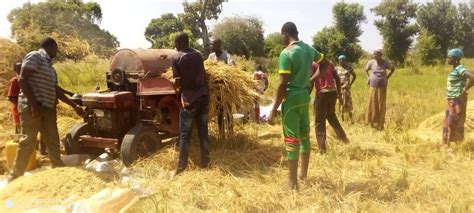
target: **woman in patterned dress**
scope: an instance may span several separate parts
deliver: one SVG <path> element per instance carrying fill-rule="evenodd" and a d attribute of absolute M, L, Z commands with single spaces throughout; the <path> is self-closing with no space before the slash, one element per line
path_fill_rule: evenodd
<path fill-rule="evenodd" d="M 459 62 L 463 56 L 463 51 L 458 48 L 449 50 L 447 64 L 452 65 L 453 69 L 449 74 L 447 80 L 447 88 L 446 92 L 447 104 L 447 108 L 445 114 L 443 133 L 443 142 L 449 146 L 450 142 L 462 141 L 464 138 L 464 125 L 466 114 L 467 92 L 471 87 L 474 81 L 474 75 L 467 71 L 465 67 Z"/>
<path fill-rule="evenodd" d="M 339 110 L 341 114 L 341 117 L 344 122 L 345 118 L 345 114 L 348 114 L 351 121 L 353 121 L 353 109 L 351 93 L 351 87 L 354 82 L 356 78 L 356 75 L 353 69 L 350 65 L 347 60 L 347 56 L 343 55 L 338 56 L 339 66 L 336 67 L 337 73 L 341 81 L 341 97 L 339 105 Z"/>

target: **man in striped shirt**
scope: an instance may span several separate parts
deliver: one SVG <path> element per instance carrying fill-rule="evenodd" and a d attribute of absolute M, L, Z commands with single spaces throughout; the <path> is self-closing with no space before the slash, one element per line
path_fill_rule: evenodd
<path fill-rule="evenodd" d="M 45 140 L 45 142 L 52 167 L 58 167 L 63 166 L 60 156 L 60 152 L 59 137 L 56 118 L 56 107 L 58 99 L 72 107 L 78 115 L 82 115 L 83 111 L 81 107 L 73 102 L 65 96 L 63 89 L 59 87 L 56 73 L 51 64 L 51 60 L 56 57 L 58 50 L 58 45 L 54 39 L 47 37 L 42 42 L 39 50 L 28 53 L 23 59 L 19 79 L 21 91 L 18 102 L 18 106 L 21 120 L 21 137 L 19 142 L 19 146 L 12 174 L 7 179 L 11 181 L 24 174 L 29 158 L 36 146 L 37 142 L 37 135 L 39 131 Z"/>

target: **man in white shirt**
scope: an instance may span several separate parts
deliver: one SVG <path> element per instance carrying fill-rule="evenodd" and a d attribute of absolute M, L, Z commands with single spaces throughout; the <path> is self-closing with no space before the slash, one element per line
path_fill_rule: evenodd
<path fill-rule="evenodd" d="M 212 40 L 211 45 L 211 49 L 212 53 L 208 56 L 208 60 L 221 61 L 229 65 L 235 66 L 235 64 L 231 57 L 227 52 L 222 50 L 221 45 L 222 47 L 222 40 L 217 38 Z M 232 115 L 225 113 L 222 105 L 218 105 L 217 108 L 217 117 L 219 132 L 220 136 L 224 138 L 225 137 L 226 125 L 228 130 L 233 131 L 233 124 Z"/>
<path fill-rule="evenodd" d="M 223 51 L 221 47 L 222 45 L 222 40 L 220 39 L 214 39 L 211 44 L 211 49 L 212 53 L 208 56 L 208 60 L 214 60 L 221 61 L 229 65 L 235 65 L 235 63 L 232 59 L 230 54 L 225 51 Z"/>

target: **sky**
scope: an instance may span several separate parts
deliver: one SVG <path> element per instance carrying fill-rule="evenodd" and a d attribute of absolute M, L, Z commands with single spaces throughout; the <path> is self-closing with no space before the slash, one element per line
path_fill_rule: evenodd
<path fill-rule="evenodd" d="M 223 12 L 220 14 L 219 19 L 236 15 L 243 16 L 255 16 L 259 18 L 263 21 L 264 31 L 265 35 L 275 32 L 279 32 L 284 22 L 291 21 L 297 25 L 300 35 L 300 39 L 308 43 L 312 43 L 312 37 L 325 26 L 330 26 L 333 24 L 332 15 L 332 7 L 337 1 L 333 0 L 229 0 L 223 6 Z M 100 27 L 107 30 L 117 37 L 122 48 L 148 48 L 152 45 L 145 39 L 144 34 L 145 29 L 151 19 L 159 17 L 164 13 L 183 13 L 182 0 L 83 0 L 87 2 L 91 1 L 99 3 L 102 9 L 103 17 Z M 363 33 L 360 38 L 360 44 L 364 50 L 370 51 L 382 46 L 382 38 L 373 24 L 374 20 L 378 18 L 369 10 L 379 4 L 381 0 L 361 0 L 357 1 L 347 0 L 344 2 L 356 2 L 364 6 L 364 11 L 368 21 L 361 26 Z M 0 37 L 7 38 L 11 38 L 10 24 L 6 18 L 10 10 L 22 6 L 27 0 L 0 0 Z M 212 26 L 220 20 L 215 21 L 208 21 L 208 25 L 212 31 Z M 456 4 L 463 2 L 468 3 L 470 0 L 452 0 Z M 45 0 L 29 0 L 33 3 Z M 427 2 L 422 0 L 414 0 L 421 3 Z"/>

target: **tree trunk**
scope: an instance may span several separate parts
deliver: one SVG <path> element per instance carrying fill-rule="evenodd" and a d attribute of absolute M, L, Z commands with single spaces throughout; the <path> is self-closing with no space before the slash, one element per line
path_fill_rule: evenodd
<path fill-rule="evenodd" d="M 205 21 L 206 20 L 199 20 L 200 23 L 199 24 L 202 31 L 203 50 L 203 57 L 207 58 L 207 57 L 210 53 L 210 41 L 207 27 Z"/>
<path fill-rule="evenodd" d="M 206 58 L 207 58 L 210 53 L 210 41 L 207 27 L 205 22 L 206 18 L 206 7 L 208 3 L 208 0 L 203 0 L 202 8 L 201 11 L 199 19 L 199 27 L 201 28 L 202 34 L 201 34 L 203 42 L 203 57 Z"/>

